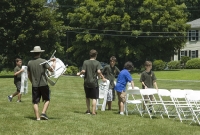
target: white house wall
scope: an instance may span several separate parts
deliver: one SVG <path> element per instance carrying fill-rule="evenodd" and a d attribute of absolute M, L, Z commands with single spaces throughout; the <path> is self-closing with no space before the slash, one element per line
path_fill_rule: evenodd
<path fill-rule="evenodd" d="M 200 58 L 200 36 L 198 37 L 198 41 L 189 41 L 189 37 L 188 35 L 188 39 L 183 49 L 180 50 L 180 52 L 183 51 L 187 51 L 187 56 L 189 56 L 189 52 L 190 50 L 193 51 L 198 50 L 199 54 L 198 52 L 198 58 Z M 177 61 L 178 61 L 178 54 L 176 55 L 174 55 L 174 60 Z M 200 28 L 196 29 L 198 28 L 194 29 L 190 29 L 193 30 L 198 30 L 199 35 L 198 33 L 199 36 L 200 34 Z"/>

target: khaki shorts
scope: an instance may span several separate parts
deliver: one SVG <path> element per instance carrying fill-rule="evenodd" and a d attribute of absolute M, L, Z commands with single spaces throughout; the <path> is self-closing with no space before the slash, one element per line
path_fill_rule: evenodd
<path fill-rule="evenodd" d="M 144 95 L 144 97 L 143 95 L 144 99 L 150 99 L 152 102 L 154 100 L 153 95 Z M 147 102 L 149 101 L 144 101 Z"/>
<path fill-rule="evenodd" d="M 123 102 L 124 103 L 126 99 L 126 93 L 124 92 L 117 92 L 119 102 Z"/>

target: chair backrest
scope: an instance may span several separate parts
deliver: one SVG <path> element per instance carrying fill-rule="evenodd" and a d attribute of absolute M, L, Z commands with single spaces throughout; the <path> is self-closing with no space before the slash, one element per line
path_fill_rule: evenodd
<path fill-rule="evenodd" d="M 138 89 L 128 89 L 127 91 L 126 89 L 126 94 L 141 95 L 140 94 L 140 90 Z"/>
<path fill-rule="evenodd" d="M 184 89 L 184 90 L 186 93 L 186 95 L 190 94 L 194 91 L 191 89 Z"/>
<path fill-rule="evenodd" d="M 99 98 L 102 99 L 104 98 L 106 90 L 107 91 L 108 91 L 110 82 L 109 80 L 106 80 L 106 82 L 101 82 L 99 85 Z"/>
<path fill-rule="evenodd" d="M 142 95 L 153 95 L 158 93 L 158 91 L 157 90 L 152 88 L 147 88 L 149 89 L 140 89 L 141 96 Z"/>
<path fill-rule="evenodd" d="M 185 98 L 186 94 L 186 91 L 179 89 L 171 89 L 171 97 L 174 98 Z"/>
<path fill-rule="evenodd" d="M 169 90 L 165 89 L 158 89 L 158 95 L 163 96 L 170 96 L 171 94 L 171 92 Z"/>
<path fill-rule="evenodd" d="M 200 96 L 195 94 L 196 93 L 192 94 L 186 95 L 186 99 L 189 101 L 200 101 Z"/>

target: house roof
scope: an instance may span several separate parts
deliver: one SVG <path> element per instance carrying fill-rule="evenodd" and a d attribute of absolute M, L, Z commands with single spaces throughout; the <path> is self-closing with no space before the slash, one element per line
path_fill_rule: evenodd
<path fill-rule="evenodd" d="M 191 28 L 200 28 L 200 18 L 189 22 L 187 22 L 187 24 L 191 24 Z"/>

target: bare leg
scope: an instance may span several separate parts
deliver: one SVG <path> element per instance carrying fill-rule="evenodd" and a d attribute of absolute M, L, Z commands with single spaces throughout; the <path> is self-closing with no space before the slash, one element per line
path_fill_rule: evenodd
<path fill-rule="evenodd" d="M 19 92 L 16 92 L 12 94 L 12 98 L 13 97 L 19 94 Z"/>
<path fill-rule="evenodd" d="M 22 95 L 19 91 L 18 97 L 18 101 L 22 100 L 21 99 L 21 95 Z"/>
<path fill-rule="evenodd" d="M 34 112 L 37 119 L 40 119 L 39 113 L 38 104 L 34 104 L 33 106 L 34 108 Z"/>
<path fill-rule="evenodd" d="M 44 114 L 46 114 L 46 112 L 48 108 L 50 101 L 45 101 L 42 112 Z"/>
<path fill-rule="evenodd" d="M 120 112 L 124 112 L 124 103 L 122 102 L 120 102 Z"/>
<path fill-rule="evenodd" d="M 92 99 L 92 114 L 96 114 L 96 102 L 97 100 L 96 99 Z"/>
<path fill-rule="evenodd" d="M 87 111 L 90 112 L 90 99 L 88 98 L 86 98 L 86 101 Z"/>
<path fill-rule="evenodd" d="M 120 101 L 118 101 L 119 113 L 120 111 Z"/>

